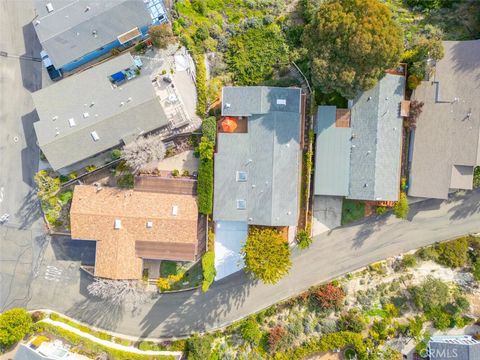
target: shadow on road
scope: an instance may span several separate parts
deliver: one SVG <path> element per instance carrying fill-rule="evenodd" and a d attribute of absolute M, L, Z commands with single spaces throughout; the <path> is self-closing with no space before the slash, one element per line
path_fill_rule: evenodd
<path fill-rule="evenodd" d="M 450 209 L 449 210 L 450 216 L 450 220 L 459 220 L 467 218 L 475 214 L 476 213 L 480 212 L 480 189 L 476 189 L 471 191 L 463 192 L 459 194 L 453 194 L 449 199 L 450 203 L 451 201 L 457 204 Z"/>
<path fill-rule="evenodd" d="M 57 260 L 74 261 L 80 261 L 82 265 L 94 265 L 95 261 L 96 241 L 78 240 L 73 240 L 67 236 L 52 236 L 51 243 L 52 248 L 54 253 Z"/>
<path fill-rule="evenodd" d="M 25 196 L 19 209 L 15 215 L 18 219 L 22 219 L 19 225 L 19 229 L 24 230 L 30 228 L 32 224 L 36 222 L 42 215 L 39 202 L 38 202 L 36 190 L 32 188 Z"/>
<path fill-rule="evenodd" d="M 389 217 L 393 216 L 393 214 L 387 214 L 383 215 L 372 216 L 364 220 L 361 224 L 360 228 L 356 234 L 353 241 L 352 248 L 356 249 L 360 249 L 363 245 L 366 239 L 371 236 L 374 232 L 379 231 L 382 226 L 385 225 Z M 355 224 L 358 225 L 358 223 Z"/>
<path fill-rule="evenodd" d="M 438 199 L 427 199 L 429 200 L 420 201 L 415 203 L 410 206 L 410 209 L 407 220 L 412 221 L 416 215 L 420 213 L 421 212 L 438 210 L 444 202 L 446 200 Z"/>
<path fill-rule="evenodd" d="M 159 326 L 163 327 L 162 333 L 167 334 L 184 335 L 188 335 L 194 332 L 200 332 L 205 331 L 207 327 L 212 328 L 212 327 L 222 325 L 217 323 L 218 319 L 223 318 L 234 308 L 239 308 L 244 303 L 250 292 L 251 287 L 257 282 L 248 279 L 244 272 L 238 272 L 215 283 L 212 287 L 211 291 L 204 293 L 199 290 L 190 292 L 173 294 L 163 294 L 141 321 L 142 331 L 141 337 L 147 337 Z M 168 312 L 162 311 L 164 305 L 173 301 L 177 303 L 177 308 L 174 314 Z M 201 297 L 201 301 L 195 301 Z"/>
<path fill-rule="evenodd" d="M 42 64 L 40 61 L 30 60 L 36 58 L 37 60 L 40 56 L 40 53 L 42 49 L 35 31 L 33 24 L 29 23 L 22 28 L 24 40 L 25 54 L 20 57 L 20 61 L 22 80 L 24 88 L 31 92 L 41 89 L 42 84 L 41 71 Z"/>

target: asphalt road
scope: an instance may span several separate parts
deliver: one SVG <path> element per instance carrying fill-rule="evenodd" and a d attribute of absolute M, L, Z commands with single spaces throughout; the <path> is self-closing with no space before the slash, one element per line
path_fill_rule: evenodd
<path fill-rule="evenodd" d="M 32 300 L 28 304 L 29 308 L 51 308 L 93 325 L 128 335 L 148 337 L 167 337 L 184 335 L 196 331 L 210 330 L 222 326 L 298 293 L 315 284 L 324 282 L 365 266 L 373 262 L 439 241 L 451 239 L 467 233 L 480 232 L 480 191 L 476 191 L 454 196 L 448 201 L 429 200 L 412 205 L 411 218 L 407 221 L 401 221 L 391 215 L 375 218 L 317 236 L 309 250 L 301 252 L 295 251 L 293 257 L 293 267 L 288 276 L 274 286 L 251 282 L 241 271 L 214 284 L 206 294 L 194 291 L 158 296 L 140 308 L 133 310 L 122 307 L 114 307 L 94 299 L 88 299 L 85 288 L 89 280 L 86 275 L 74 284 L 80 290 L 76 293 L 66 289 L 64 296 L 60 297 L 58 292 L 34 283 Z"/>

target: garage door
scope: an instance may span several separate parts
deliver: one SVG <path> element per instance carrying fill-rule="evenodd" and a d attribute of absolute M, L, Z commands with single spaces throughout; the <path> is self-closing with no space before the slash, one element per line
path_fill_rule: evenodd
<path fill-rule="evenodd" d="M 221 279 L 237 271 L 241 270 L 244 266 L 243 259 L 240 252 L 241 248 L 244 244 L 247 238 L 248 230 L 248 225 L 246 222 L 224 221 L 216 221 L 215 240 L 215 254 L 216 280 Z"/>

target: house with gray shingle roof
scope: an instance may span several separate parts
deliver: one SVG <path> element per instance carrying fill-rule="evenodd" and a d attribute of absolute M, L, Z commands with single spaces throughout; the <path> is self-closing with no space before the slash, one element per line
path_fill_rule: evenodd
<path fill-rule="evenodd" d="M 410 153 L 409 195 L 418 197 L 447 199 L 449 192 L 455 189 L 472 189 L 474 168 L 480 165 L 480 103 L 479 99 L 480 77 L 480 40 L 471 41 L 443 41 L 445 56 L 437 62 L 433 78 L 429 81 L 425 81 L 414 91 L 413 99 L 424 103 L 421 113 L 417 120 L 416 128 L 413 132 Z"/>
<path fill-rule="evenodd" d="M 124 48 L 148 35 L 148 28 L 162 19 L 166 19 L 162 1 L 157 0 L 35 0 L 36 18 L 32 21 L 40 43 L 57 70 L 70 71 L 92 60 L 108 53 L 115 48 Z"/>
<path fill-rule="evenodd" d="M 133 140 L 139 135 L 147 133 L 167 125 L 168 119 L 151 83 L 150 77 L 143 74 L 131 55 L 127 53 L 33 93 L 33 101 L 40 120 L 34 124 L 38 145 L 55 171 L 78 163 L 93 156 Z"/>
<path fill-rule="evenodd" d="M 222 91 L 222 116 L 237 119 L 244 122 L 243 130 L 229 133 L 219 131 L 215 156 L 214 191 L 214 206 L 213 217 L 215 221 L 231 221 L 242 222 L 252 225 L 277 226 L 296 226 L 299 212 L 299 192 L 301 157 L 300 138 L 302 122 L 301 116 L 302 110 L 301 89 L 254 86 L 252 87 L 224 87 Z"/>
<path fill-rule="evenodd" d="M 450 336 L 432 336 L 428 344 L 428 354 L 430 360 L 445 360 L 449 359 L 464 360 L 475 360 L 480 359 L 480 342 L 476 340 L 471 336 L 467 335 L 454 335 Z"/>
<path fill-rule="evenodd" d="M 315 195 L 326 195 L 345 196 L 350 199 L 373 201 L 398 201 L 400 180 L 402 141 L 403 118 L 400 111 L 405 91 L 405 78 L 402 74 L 387 73 L 374 88 L 364 92 L 353 101 L 349 113 L 334 106 L 319 106 L 317 114 L 315 168 L 315 184 L 314 191 Z"/>

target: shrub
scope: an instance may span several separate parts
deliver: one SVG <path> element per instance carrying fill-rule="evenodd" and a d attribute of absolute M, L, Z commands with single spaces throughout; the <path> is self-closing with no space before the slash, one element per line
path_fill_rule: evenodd
<path fill-rule="evenodd" d="M 344 298 L 345 298 L 345 293 L 342 288 L 336 286 L 331 283 L 320 286 L 320 287 L 313 291 L 313 295 L 318 304 L 322 309 L 327 310 L 338 310 L 342 307 Z"/>
<path fill-rule="evenodd" d="M 394 213 L 397 217 L 398 218 L 403 219 L 407 219 L 409 211 L 409 206 L 407 196 L 405 192 L 401 192 L 400 196 L 399 201 L 397 201 L 394 207 Z"/>
<path fill-rule="evenodd" d="M 213 282 L 215 278 L 216 274 L 215 263 L 215 256 L 213 251 L 208 251 L 203 255 L 202 260 L 203 279 L 202 286 L 202 291 L 204 292 L 208 291 L 208 290 L 210 286 Z"/>
<path fill-rule="evenodd" d="M 35 323 L 45 318 L 45 313 L 44 313 L 41 311 L 36 311 L 31 314 L 32 321 Z"/>
<path fill-rule="evenodd" d="M 311 245 L 313 240 L 311 238 L 306 230 L 301 230 L 297 232 L 296 241 L 300 249 L 307 249 Z"/>
<path fill-rule="evenodd" d="M 63 205 L 67 204 L 72 199 L 73 195 L 73 191 L 71 190 L 66 190 L 58 195 L 58 199 L 62 204 Z"/>
<path fill-rule="evenodd" d="M 438 262 L 443 265 L 451 267 L 451 268 L 462 267 L 466 265 L 468 258 L 468 241 L 465 237 L 459 239 L 439 244 L 436 246 L 439 253 Z"/>
<path fill-rule="evenodd" d="M 171 175 L 174 177 L 178 177 L 180 174 L 179 170 L 177 169 L 175 169 L 171 171 Z"/>
<path fill-rule="evenodd" d="M 252 274 L 255 278 L 260 279 L 265 283 L 272 284 L 278 282 L 281 278 L 287 274 L 291 266 L 290 251 L 288 244 L 279 232 L 273 229 L 269 228 L 260 229 L 251 227 L 246 243 L 241 250 L 244 258 L 246 271 Z"/>
<path fill-rule="evenodd" d="M 243 322 L 241 326 L 240 331 L 242 338 L 246 341 L 254 345 L 258 345 L 262 337 L 262 333 L 259 325 L 255 319 L 256 318 L 250 317 L 243 321 Z"/>
<path fill-rule="evenodd" d="M 14 308 L 3 312 L 0 316 L 0 350 L 9 348 L 16 343 L 24 338 L 32 329 L 32 324 L 33 324 L 31 316 L 27 313 L 25 309 L 18 308 Z"/>
<path fill-rule="evenodd" d="M 187 340 L 187 352 L 188 360 L 203 360 L 208 359 L 211 353 L 212 347 L 213 338 L 210 336 L 202 336 L 194 335 Z"/>
<path fill-rule="evenodd" d="M 134 48 L 136 52 L 140 52 L 144 50 L 146 48 L 146 44 L 145 42 L 141 42 L 137 44 L 136 44 Z"/>
<path fill-rule="evenodd" d="M 123 188 L 132 189 L 134 186 L 134 175 L 132 174 L 127 174 L 120 176 L 117 180 L 117 186 L 121 187 L 119 188 Z"/>
<path fill-rule="evenodd" d="M 375 210 L 377 215 L 382 215 L 386 213 L 387 212 L 387 208 L 384 206 L 377 206 Z"/>
<path fill-rule="evenodd" d="M 268 346 L 270 353 L 273 353 L 277 351 L 277 348 L 280 343 L 287 334 L 287 331 L 280 325 L 278 325 L 271 329 L 268 335 Z"/>
<path fill-rule="evenodd" d="M 138 348 L 143 351 L 158 351 L 160 350 L 159 346 L 155 343 L 150 341 L 143 341 L 139 344 Z"/>
<path fill-rule="evenodd" d="M 401 267 L 405 269 L 415 267 L 417 264 L 417 260 L 415 255 L 409 254 L 405 254 L 407 255 L 404 255 L 401 261 Z"/>
<path fill-rule="evenodd" d="M 122 154 L 120 149 L 113 149 L 111 152 L 111 158 L 112 160 L 116 160 L 120 158 Z"/>
<path fill-rule="evenodd" d="M 480 281 L 480 260 L 478 260 L 473 264 L 473 268 L 472 270 L 473 276 L 476 281 Z"/>
<path fill-rule="evenodd" d="M 428 311 L 431 308 L 438 307 L 442 307 L 447 304 L 450 298 L 450 291 L 448 285 L 438 279 L 431 277 L 427 277 L 420 285 L 413 287 L 409 289 L 412 296 L 415 304 L 419 309 Z"/>
<path fill-rule="evenodd" d="M 200 159 L 198 174 L 197 189 L 198 202 L 199 212 L 207 215 L 212 213 L 213 207 L 213 171 L 214 171 L 212 159 Z"/>
<path fill-rule="evenodd" d="M 215 119 L 214 115 L 203 120 L 202 125 L 202 133 L 210 142 L 214 144 L 216 143 L 216 138 L 217 128 L 216 117 Z"/>
<path fill-rule="evenodd" d="M 358 309 L 350 309 L 349 311 L 341 314 L 338 320 L 338 326 L 339 330 L 344 331 L 349 331 L 353 332 L 358 333 L 362 332 L 366 327 L 366 321 L 364 317 Z"/>
<path fill-rule="evenodd" d="M 91 172 L 95 170 L 96 170 L 97 167 L 94 165 L 89 165 L 85 167 L 85 169 L 87 172 Z"/>
<path fill-rule="evenodd" d="M 416 75 L 412 74 L 413 75 L 409 75 L 407 81 L 407 85 L 410 90 L 415 90 L 421 82 L 421 78 L 420 80 Z"/>
<path fill-rule="evenodd" d="M 182 173 L 182 176 L 185 177 L 189 177 L 190 175 L 190 174 L 189 170 L 185 169 Z"/>

